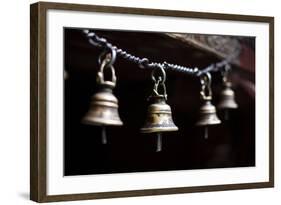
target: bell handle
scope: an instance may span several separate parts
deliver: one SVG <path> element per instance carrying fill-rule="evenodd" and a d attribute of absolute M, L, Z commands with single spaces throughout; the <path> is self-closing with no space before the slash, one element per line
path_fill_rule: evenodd
<path fill-rule="evenodd" d="M 104 59 L 102 60 L 99 72 L 97 74 L 97 82 L 100 84 L 107 84 L 113 87 L 115 87 L 116 83 L 116 77 L 115 70 L 113 66 L 113 64 L 115 60 L 114 57 L 115 59 L 114 55 L 116 55 L 116 54 L 115 50 L 112 49 L 112 53 L 108 53 L 106 54 Z M 110 69 L 111 73 L 111 81 L 105 81 L 104 78 L 104 70 L 106 69 Z M 113 54 L 114 52 L 115 54 Z M 99 59 L 100 61 L 100 58 Z"/>
<path fill-rule="evenodd" d="M 229 71 L 231 70 L 231 65 L 230 64 L 226 64 L 224 68 L 224 69 L 221 70 L 222 78 L 222 80 L 224 84 L 228 82 Z"/>
<path fill-rule="evenodd" d="M 151 79 L 152 77 L 153 82 L 155 82 L 159 81 L 159 83 L 164 84 L 166 80 L 166 73 L 163 66 L 162 65 L 158 65 L 157 68 L 153 69 L 151 75 Z M 158 75 L 158 80 L 156 80 L 156 70 L 159 70 L 160 68 L 160 72 L 161 70 L 159 77 Z"/>
<path fill-rule="evenodd" d="M 212 98 L 211 81 L 211 74 L 209 72 L 202 74 L 200 77 L 201 89 L 200 94 L 202 99 L 205 100 L 211 100 Z"/>
<path fill-rule="evenodd" d="M 164 96 L 166 100 L 167 99 L 166 84 L 165 86 L 166 77 L 166 73 L 162 65 L 160 65 L 156 68 L 157 69 L 152 70 L 151 76 L 152 80 L 154 83 L 153 94 L 157 96 Z M 157 81 L 156 78 L 156 70 L 158 70 L 157 68 L 161 68 L 160 69 L 160 76 L 159 74 Z M 159 88 L 161 85 L 163 94 L 160 94 Z"/>
<path fill-rule="evenodd" d="M 99 55 L 98 62 L 100 64 L 100 66 L 105 59 L 107 60 L 107 66 L 113 66 L 114 62 L 115 64 L 116 56 L 116 50 L 112 48 L 110 50 L 109 48 L 110 52 L 108 50 L 108 49 L 105 50 Z"/>

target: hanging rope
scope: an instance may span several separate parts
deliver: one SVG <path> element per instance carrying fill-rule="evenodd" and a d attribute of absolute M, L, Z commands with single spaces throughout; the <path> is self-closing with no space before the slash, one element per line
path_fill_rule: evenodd
<path fill-rule="evenodd" d="M 159 62 L 153 62 L 151 61 L 147 58 L 142 58 L 131 54 L 124 50 L 113 45 L 104 38 L 100 37 L 95 33 L 91 31 L 87 30 L 83 30 L 83 31 L 86 35 L 90 43 L 91 44 L 97 47 L 101 47 L 102 48 L 111 50 L 115 50 L 117 55 L 131 62 L 135 63 L 141 68 L 148 68 L 153 69 L 159 67 L 163 67 L 170 70 L 182 73 L 199 77 L 206 73 L 229 70 L 231 69 L 230 62 L 238 56 L 240 52 L 240 50 L 238 50 L 232 55 L 225 59 L 219 62 L 211 64 L 205 68 L 203 69 L 199 69 L 196 67 L 192 68 L 180 65 L 174 64 L 169 63 L 165 61 L 161 63 Z"/>

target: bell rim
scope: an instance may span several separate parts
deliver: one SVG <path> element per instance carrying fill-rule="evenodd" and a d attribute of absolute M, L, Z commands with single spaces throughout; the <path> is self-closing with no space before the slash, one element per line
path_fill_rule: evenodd
<path fill-rule="evenodd" d="M 167 127 L 151 128 L 141 128 L 140 131 L 142 133 L 152 133 L 167 132 L 178 131 L 179 129 L 179 128 L 175 126 L 176 127 Z"/>
<path fill-rule="evenodd" d="M 238 108 L 238 104 L 234 104 L 230 106 L 228 105 L 229 106 L 220 105 L 220 104 L 216 107 L 219 109 L 237 109 Z"/>
<path fill-rule="evenodd" d="M 123 123 L 120 118 L 119 122 L 118 120 L 103 120 L 100 118 L 90 119 L 84 118 L 82 121 L 82 123 L 87 125 L 102 126 L 122 126 L 123 124 Z"/>
<path fill-rule="evenodd" d="M 223 122 L 219 119 L 215 119 L 217 120 L 211 123 L 206 124 L 204 123 L 196 123 L 196 126 L 208 126 L 221 124 Z"/>

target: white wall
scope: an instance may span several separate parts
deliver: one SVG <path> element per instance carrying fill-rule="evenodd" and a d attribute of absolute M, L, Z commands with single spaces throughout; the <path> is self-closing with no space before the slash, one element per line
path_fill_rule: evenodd
<path fill-rule="evenodd" d="M 16 204 L 24 205 L 33 203 L 28 200 L 29 184 L 29 4 L 35 1 L 11 0 L 1 2 L 0 13 L 1 17 L 0 50 L 0 132 L 0 204 Z M 162 0 L 123 1 L 105 0 L 101 1 L 95 0 L 69 1 L 59 0 L 62 2 L 71 2 L 78 3 L 111 5 L 168 9 L 203 11 L 244 14 L 259 15 L 266 15 L 275 16 L 275 79 L 275 102 L 276 106 L 275 116 L 276 128 L 275 132 L 276 180 L 276 185 L 274 189 L 245 190 L 175 195 L 164 196 L 142 197 L 114 199 L 109 199 L 93 201 L 73 202 L 64 202 L 59 204 L 123 204 L 143 204 L 147 203 L 152 204 L 214 204 L 244 204 L 248 203 L 255 204 L 277 204 L 280 199 L 281 192 L 280 185 L 280 160 L 281 152 L 279 148 L 280 142 L 280 126 L 277 125 L 280 121 L 280 93 L 278 89 L 281 85 L 277 80 L 280 75 L 280 50 L 281 20 L 280 6 L 277 5 L 278 1 L 271 0 L 263 1 L 254 0 L 250 1 L 236 0 L 187 0 L 183 1 L 177 0 L 168 1 Z"/>

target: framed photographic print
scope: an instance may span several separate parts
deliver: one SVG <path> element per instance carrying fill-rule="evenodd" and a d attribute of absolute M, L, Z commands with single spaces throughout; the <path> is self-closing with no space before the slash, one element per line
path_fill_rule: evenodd
<path fill-rule="evenodd" d="M 274 187 L 274 77 L 274 17 L 147 9 L 40 2 L 31 5 L 30 26 L 31 51 L 30 49 L 31 75 L 30 199 L 36 201 L 43 202 L 184 193 Z"/>

